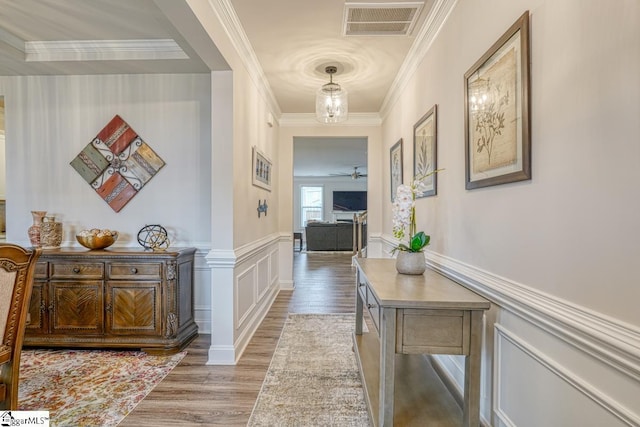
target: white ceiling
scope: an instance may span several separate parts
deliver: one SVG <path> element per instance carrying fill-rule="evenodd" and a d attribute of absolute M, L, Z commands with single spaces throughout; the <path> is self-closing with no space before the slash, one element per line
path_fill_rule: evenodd
<path fill-rule="evenodd" d="M 152 0 L 0 0 L 0 75 L 94 74 L 147 73 L 181 73 L 208 72 L 209 68 L 189 45 Z M 188 55 L 190 59 L 160 59 L 146 60 L 130 59 L 143 52 L 125 51 L 127 46 L 117 45 L 109 50 L 96 47 L 81 47 L 78 42 L 97 41 L 113 41 L 138 40 L 144 45 L 147 41 L 161 40 L 174 40 Z M 28 55 L 35 42 L 67 42 L 52 46 L 39 59 L 35 54 Z M 92 54 L 99 55 L 113 54 L 115 59 L 103 60 L 83 60 Z M 62 52 L 69 54 L 64 61 L 46 57 L 46 53 L 54 54 Z"/>
<path fill-rule="evenodd" d="M 239 19 L 272 88 L 283 113 L 311 113 L 315 111 L 314 95 L 317 89 L 329 80 L 324 66 L 337 65 L 338 72 L 333 79 L 349 92 L 349 109 L 353 112 L 370 113 L 379 111 L 384 98 L 414 40 L 415 36 L 342 36 L 342 24 L 345 5 L 345 0 L 271 0 L 267 1 L 245 0 L 231 0 Z M 426 6 L 420 15 L 420 23 L 428 11 Z M 381 3 L 374 0 L 366 3 Z"/>
<path fill-rule="evenodd" d="M 294 137 L 294 177 L 339 177 L 350 176 L 357 166 L 357 172 L 367 175 L 367 138 L 331 138 L 309 137 Z"/>
<path fill-rule="evenodd" d="M 0 75 L 171 73 L 197 73 L 227 68 L 226 63 L 199 25 L 186 0 L 0 0 Z M 338 72 L 333 79 L 349 92 L 349 108 L 351 113 L 379 113 L 418 34 L 423 31 L 434 0 L 425 0 L 415 28 L 408 36 L 342 36 L 345 0 L 201 0 L 231 16 L 232 29 L 248 49 L 272 96 L 276 114 L 314 113 L 315 91 L 329 79 L 324 71 L 325 65 L 337 65 Z M 367 0 L 368 4 L 382 3 L 380 0 Z M 349 160 L 349 167 L 355 166 L 355 160 Z M 404 3 L 392 0 L 386 3 Z"/>

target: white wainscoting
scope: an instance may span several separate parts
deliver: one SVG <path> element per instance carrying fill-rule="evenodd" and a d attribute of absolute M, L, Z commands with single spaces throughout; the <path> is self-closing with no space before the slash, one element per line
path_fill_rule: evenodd
<path fill-rule="evenodd" d="M 494 392 L 494 412 L 497 418 L 496 426 L 550 426 L 554 425 L 571 426 L 636 426 L 640 424 L 640 419 L 612 397 L 604 393 L 586 379 L 573 372 L 572 366 L 563 364 L 547 355 L 523 338 L 496 323 L 495 357 Z"/>
<path fill-rule="evenodd" d="M 482 424 L 500 426 L 616 426 L 621 425 L 640 426 L 640 330 L 633 326 L 528 287 L 433 252 L 426 252 L 427 265 L 490 300 L 493 307 L 485 313 L 483 339 L 481 405 Z M 463 388 L 462 357 L 438 356 L 435 361 L 459 394 Z M 385 254 L 396 243 L 392 236 L 381 236 Z"/>
<path fill-rule="evenodd" d="M 279 235 L 275 234 L 238 248 L 234 251 L 210 251 L 206 258 L 211 270 L 211 278 L 216 283 L 211 282 L 211 310 L 215 311 L 211 317 L 212 343 L 209 352 L 208 364 L 235 364 L 238 360 L 275 299 L 279 290 Z"/>
<path fill-rule="evenodd" d="M 201 246 L 198 247 L 195 255 L 194 278 L 194 313 L 195 321 L 198 326 L 198 332 L 201 334 L 211 334 L 211 281 L 211 271 L 205 259 L 209 249 Z"/>

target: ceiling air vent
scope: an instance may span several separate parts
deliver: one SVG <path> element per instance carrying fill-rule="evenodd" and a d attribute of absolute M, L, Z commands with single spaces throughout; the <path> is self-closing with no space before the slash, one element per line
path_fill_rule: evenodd
<path fill-rule="evenodd" d="M 396 35 L 409 35 L 413 28 L 423 6 L 423 2 L 405 2 L 399 3 L 345 3 L 345 9 L 343 27 L 343 34 L 347 36 Z"/>

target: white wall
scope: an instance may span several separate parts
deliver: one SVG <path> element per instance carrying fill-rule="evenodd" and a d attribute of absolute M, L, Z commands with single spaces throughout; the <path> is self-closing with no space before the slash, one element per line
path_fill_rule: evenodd
<path fill-rule="evenodd" d="M 637 307 L 640 289 L 633 267 L 640 257 L 640 232 L 638 191 L 640 150 L 637 136 L 640 132 L 640 3 L 633 0 L 606 2 L 595 0 L 495 0 L 487 2 L 460 0 L 383 123 L 382 150 L 388 163 L 388 149 L 399 137 L 411 142 L 412 126 L 432 106 L 438 103 L 438 166 L 447 169 L 438 176 L 438 195 L 417 201 L 418 227 L 432 236 L 428 262 L 492 300 L 495 308 L 487 315 L 483 367 L 482 416 L 493 425 L 640 425 L 640 316 Z M 531 57 L 532 181 L 465 191 L 463 75 L 526 9 L 531 13 Z M 387 247 L 391 245 L 391 203 L 384 203 L 382 222 Z M 460 385 L 461 360 L 454 358 L 440 359 Z M 409 177 L 413 158 L 411 149 L 404 151 L 405 182 Z M 383 185 L 383 201 L 388 199 L 388 189 Z"/>
<path fill-rule="evenodd" d="M 76 244 L 74 234 L 84 228 L 110 228 L 120 231 L 118 245 L 139 247 L 136 238 L 138 230 L 147 224 L 161 224 L 168 228 L 173 246 L 185 245 L 208 246 L 210 241 L 210 103 L 210 84 L 208 75 L 104 75 L 96 76 L 0 77 L 0 94 L 5 95 L 7 179 L 7 240 L 24 245 L 30 245 L 26 231 L 32 222 L 30 210 L 46 210 L 64 223 L 63 246 Z M 113 211 L 69 164 L 75 157 L 116 114 L 120 115 L 163 160 L 166 164 L 119 213 Z"/>
<path fill-rule="evenodd" d="M 256 146 L 272 160 L 276 177 L 280 166 L 276 144 L 278 132 L 277 123 L 268 124 L 268 119 L 273 113 L 266 98 L 259 74 L 244 54 L 247 50 L 241 45 L 242 35 L 236 33 L 227 10 L 216 10 L 227 4 L 198 1 L 187 1 L 202 27 L 231 69 L 212 72 L 212 115 L 211 119 L 213 154 L 211 161 L 213 178 L 212 187 L 212 234 L 211 249 L 205 258 L 211 269 L 211 293 L 210 297 L 212 338 L 208 364 L 235 364 L 281 288 L 290 287 L 291 279 L 281 278 L 280 261 L 282 257 L 291 257 L 290 238 L 282 237 L 278 227 L 280 207 L 278 203 L 279 182 L 275 178 L 270 191 L 252 185 L 252 146 Z M 193 47 L 200 50 L 199 54 L 205 58 L 210 52 L 198 37 L 191 42 Z M 257 216 L 258 200 L 269 204 L 267 215 Z"/>
<path fill-rule="evenodd" d="M 64 236 L 63 246 L 78 246 L 74 236 L 80 229 L 97 227 L 116 229 L 121 233 L 116 246 L 140 247 L 137 242 L 137 233 L 145 224 L 160 224 L 168 229 L 172 246 L 194 246 L 200 249 L 196 264 L 195 313 L 201 332 L 208 332 L 210 278 L 201 258 L 210 245 L 211 183 L 210 77 L 206 75 L 135 75 L 0 77 L 0 94 L 5 96 L 6 123 L 7 195 L 7 241 L 29 246 L 27 231 L 32 222 L 30 210 L 46 210 L 63 222 Z M 114 212 L 70 165 L 71 161 L 116 114 L 120 115 L 163 160 L 166 164 L 119 213 Z"/>

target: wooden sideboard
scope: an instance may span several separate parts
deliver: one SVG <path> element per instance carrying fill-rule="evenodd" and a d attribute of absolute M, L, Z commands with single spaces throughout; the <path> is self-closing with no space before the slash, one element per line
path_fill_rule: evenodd
<path fill-rule="evenodd" d="M 375 259 L 357 258 L 356 262 L 357 272 L 356 321 L 354 339 L 354 347 L 359 365 L 370 415 L 374 426 L 410 425 L 423 426 L 479 426 L 479 417 L 481 344 L 483 312 L 491 307 L 489 301 L 460 285 L 430 269 L 420 276 L 403 275 L 396 272 L 394 259 Z M 464 404 L 462 410 L 435 372 L 428 357 L 423 354 L 452 354 L 465 356 Z M 375 331 L 363 333 L 363 315 L 365 307 L 371 317 Z"/>
<path fill-rule="evenodd" d="M 37 263 L 29 314 L 30 322 L 27 327 L 24 342 L 25 346 L 41 347 L 136 348 L 151 353 L 174 353 L 186 347 L 197 335 L 197 326 L 194 320 L 193 292 L 194 262 L 195 248 L 175 249 L 159 252 L 117 248 L 101 250 L 65 248 L 43 251 Z"/>

